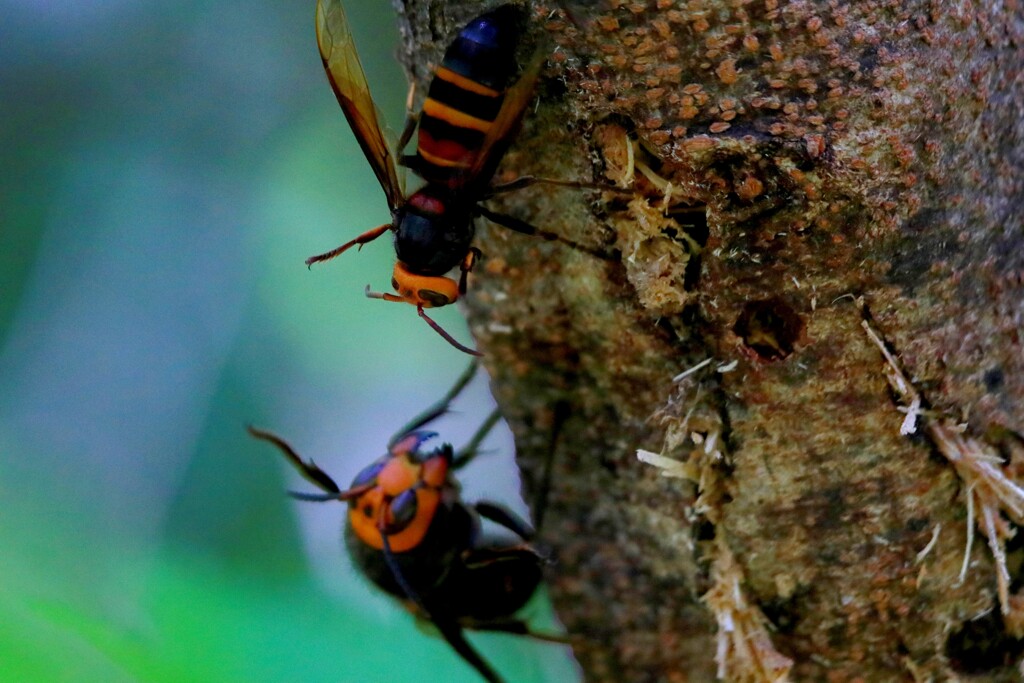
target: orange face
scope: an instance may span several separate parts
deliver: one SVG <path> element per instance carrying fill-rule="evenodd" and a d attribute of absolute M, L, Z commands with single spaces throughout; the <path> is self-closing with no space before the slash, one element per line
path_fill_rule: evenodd
<path fill-rule="evenodd" d="M 459 290 L 457 283 L 452 279 L 442 276 L 428 276 L 415 274 L 408 270 L 404 263 L 398 261 L 395 265 L 393 273 L 392 284 L 398 295 L 396 299 L 425 308 L 442 307 L 458 300 Z"/>
<path fill-rule="evenodd" d="M 382 530 L 386 534 L 391 551 L 398 553 L 413 549 L 422 541 L 432 522 L 443 493 L 449 465 L 448 459 L 440 453 L 419 463 L 406 445 L 410 439 L 418 439 L 418 435 L 411 435 L 396 444 L 376 475 L 375 485 L 350 502 L 349 520 L 353 530 L 361 541 L 378 550 L 383 550 Z"/>

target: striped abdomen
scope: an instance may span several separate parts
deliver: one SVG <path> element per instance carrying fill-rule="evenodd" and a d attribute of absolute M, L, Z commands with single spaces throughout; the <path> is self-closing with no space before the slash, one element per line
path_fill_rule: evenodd
<path fill-rule="evenodd" d="M 481 169 L 491 172 L 497 163 L 497 159 L 490 159 L 484 164 L 479 163 L 479 154 L 501 108 L 506 90 L 516 69 L 515 53 L 520 34 L 521 12 L 514 5 L 504 5 L 475 19 L 462 29 L 447 51 L 430 85 L 420 118 L 417 153 L 419 157 L 416 170 L 426 181 L 457 189 L 474 182 L 485 182 L 489 179 L 480 177 Z"/>

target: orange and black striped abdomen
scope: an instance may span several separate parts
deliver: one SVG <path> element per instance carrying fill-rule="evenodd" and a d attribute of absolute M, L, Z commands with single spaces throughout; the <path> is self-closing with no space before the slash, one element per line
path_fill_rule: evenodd
<path fill-rule="evenodd" d="M 430 85 L 420 118 L 416 170 L 426 181 L 457 189 L 473 182 L 485 182 L 488 178 L 468 177 L 469 170 L 480 167 L 478 156 L 501 108 L 505 93 L 516 70 L 515 54 L 520 35 L 521 11 L 513 5 L 504 5 L 471 21 L 458 35 L 449 47 Z M 483 167 L 493 168 L 498 160 L 494 160 Z"/>

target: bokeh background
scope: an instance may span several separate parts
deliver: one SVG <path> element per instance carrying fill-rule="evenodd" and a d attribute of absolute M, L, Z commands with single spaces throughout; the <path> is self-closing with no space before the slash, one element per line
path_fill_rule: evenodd
<path fill-rule="evenodd" d="M 479 678 L 438 639 L 419 630 L 407 614 L 353 573 L 339 543 L 343 506 L 296 503 L 282 491 L 304 486 L 273 449 L 243 433 L 249 422 L 276 431 L 343 483 L 379 454 L 392 431 L 443 393 L 467 362 L 415 316 L 412 308 L 363 298 L 364 284 L 387 290 L 394 256 L 388 238 L 310 271 L 302 261 L 388 219 L 385 201 L 326 84 L 315 45 L 312 0 L 261 0 L 244 4 L 200 0 L 166 3 L 149 0 L 0 0 L 0 488 L 0 681 L 475 681 Z M 349 16 L 379 107 L 400 125 L 406 78 L 393 57 L 397 35 L 389 2 L 347 2 Z M 576 670 L 563 649 L 504 636 L 472 635 L 487 658 L 511 681 L 576 680 Z M 501 426 L 463 478 L 467 498 L 501 499 L 523 514 L 508 431 Z M 463 443 L 493 405 L 482 376 L 438 427 L 447 440 Z M 436 318 L 460 340 L 471 340 L 457 309 L 437 311 Z"/>

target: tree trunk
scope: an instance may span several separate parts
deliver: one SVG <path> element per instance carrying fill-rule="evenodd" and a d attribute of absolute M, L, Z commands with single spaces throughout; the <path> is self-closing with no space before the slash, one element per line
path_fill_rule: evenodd
<path fill-rule="evenodd" d="M 535 104 L 501 170 L 509 178 L 523 173 L 628 186 L 628 194 L 534 187 L 501 197 L 494 206 L 609 256 L 482 226 L 477 241 L 485 256 L 473 278 L 466 308 L 500 405 L 516 435 L 527 498 L 545 489 L 545 465 L 552 465 L 541 536 L 557 557 L 547 574 L 556 611 L 579 643 L 575 653 L 592 681 L 828 680 L 1018 680 L 1022 673 L 1021 554 L 1011 537 L 1024 518 L 1024 492 L 1016 485 L 1024 464 L 1024 231 L 1021 220 L 1024 147 L 1024 18 L 1018 2 L 786 2 L 782 0 L 579 0 L 562 7 L 533 5 L 531 16 L 549 58 Z M 483 10 L 480 3 L 405 0 L 406 63 L 421 83 L 455 28 Z M 547 458 L 556 405 L 569 408 L 552 458 Z"/>

